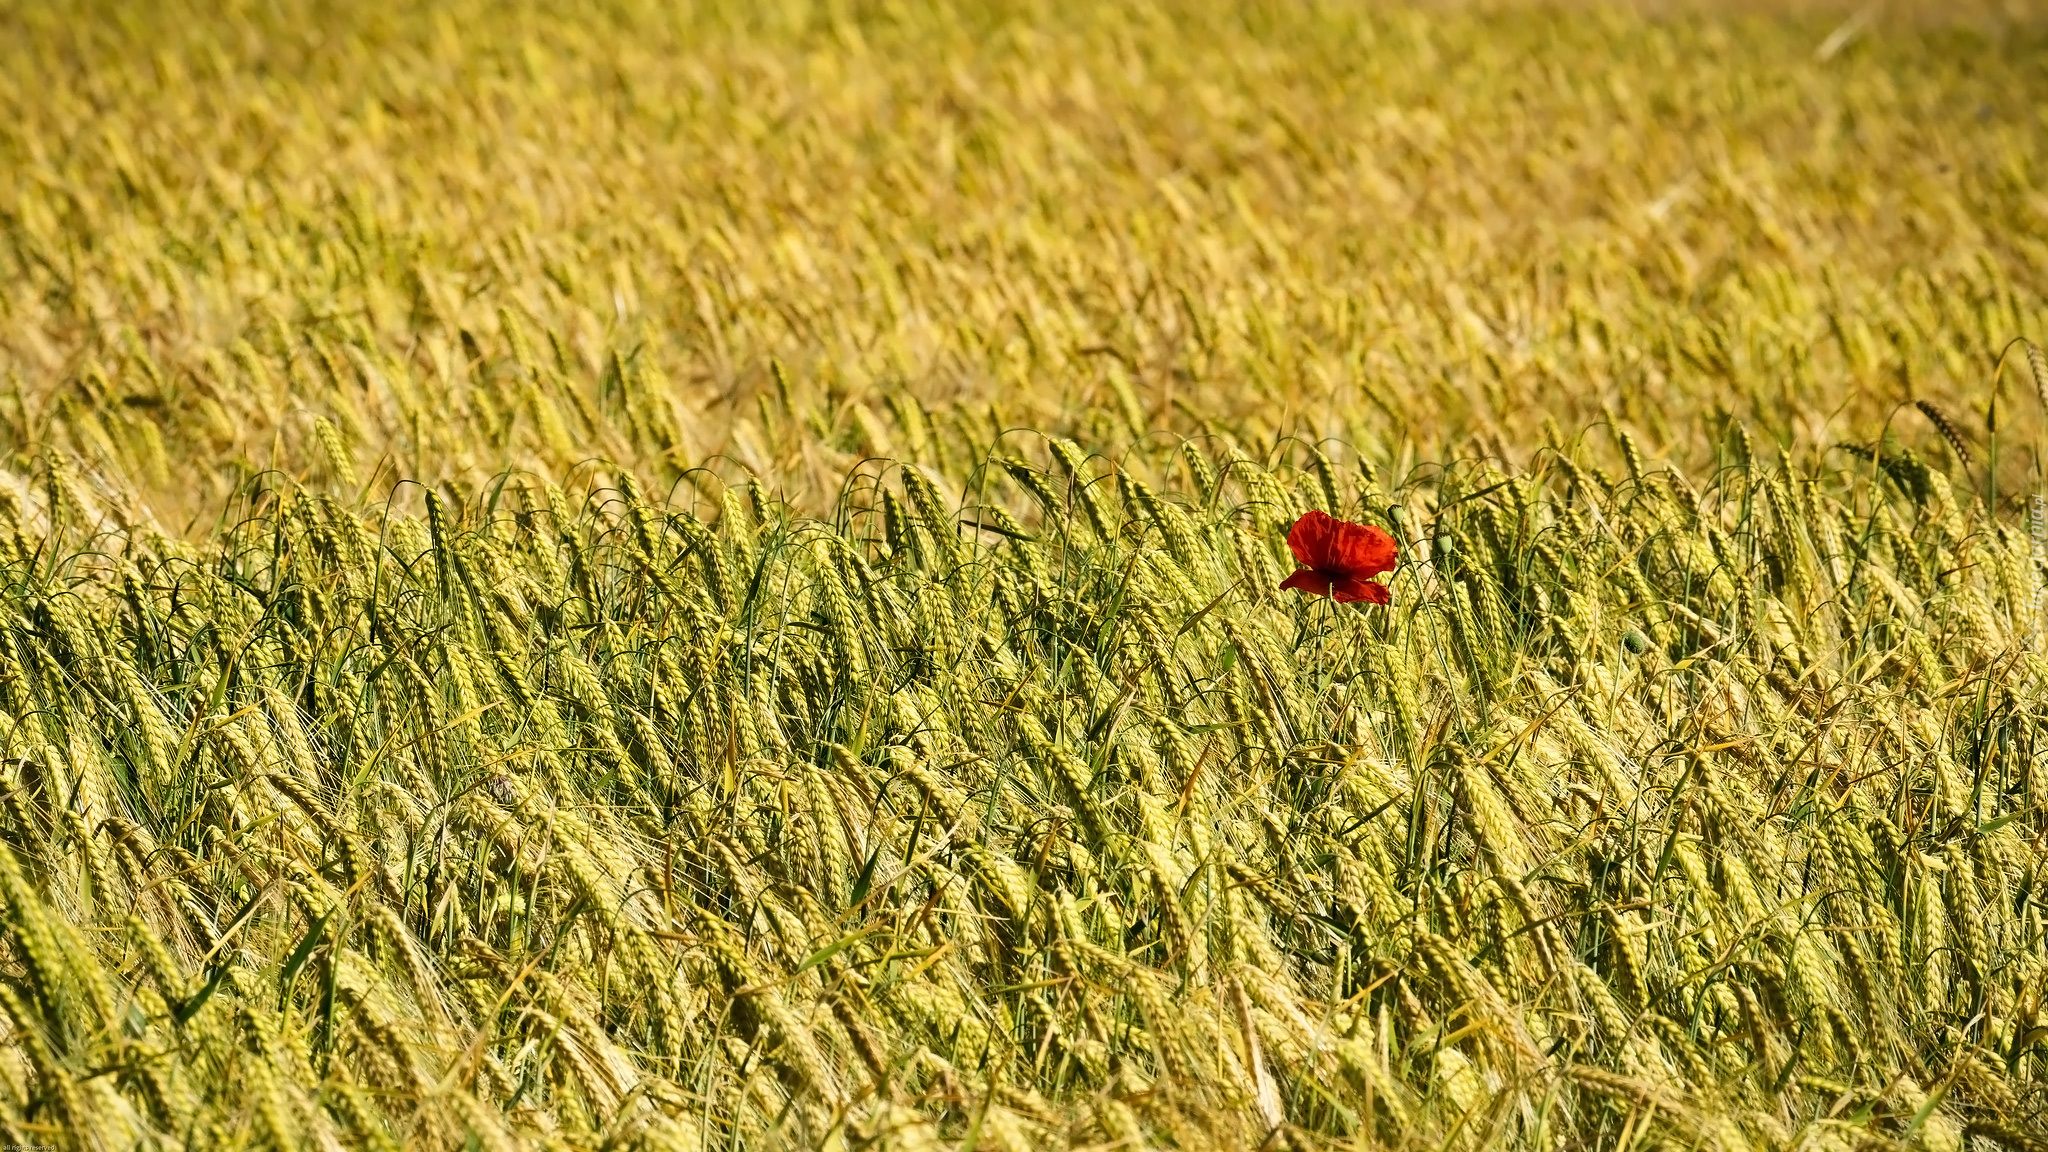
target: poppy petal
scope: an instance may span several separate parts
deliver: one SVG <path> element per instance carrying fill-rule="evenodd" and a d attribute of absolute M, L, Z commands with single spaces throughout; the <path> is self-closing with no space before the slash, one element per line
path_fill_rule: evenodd
<path fill-rule="evenodd" d="M 1382 605 L 1390 602 L 1392 596 L 1385 585 L 1367 580 L 1360 576 L 1348 574 L 1339 578 L 1333 583 L 1330 594 L 1337 603 L 1347 603 L 1363 601 Z"/>
<path fill-rule="evenodd" d="M 1298 563 L 1309 568 L 1325 567 L 1332 557 L 1334 539 L 1338 522 L 1320 510 L 1312 510 L 1299 518 L 1290 529 L 1287 542 Z"/>
<path fill-rule="evenodd" d="M 1393 569 L 1396 563 L 1397 544 L 1389 534 L 1376 526 L 1347 523 L 1341 523 L 1334 542 L 1339 567 L 1346 572 L 1362 576 L 1370 576 Z"/>
<path fill-rule="evenodd" d="M 1282 590 L 1294 590 L 1313 595 L 1331 596 L 1336 582 L 1329 574 L 1310 568 L 1301 568 L 1288 577 L 1278 586 Z"/>

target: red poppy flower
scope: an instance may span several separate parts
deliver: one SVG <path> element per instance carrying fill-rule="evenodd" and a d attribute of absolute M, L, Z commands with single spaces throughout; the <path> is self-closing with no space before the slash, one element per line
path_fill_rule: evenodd
<path fill-rule="evenodd" d="M 1278 587 L 1329 597 L 1339 603 L 1362 601 L 1385 605 L 1391 601 L 1387 587 L 1368 578 L 1395 568 L 1397 547 L 1395 540 L 1379 527 L 1338 520 L 1317 509 L 1302 516 L 1291 528 L 1287 542 L 1301 567 Z"/>

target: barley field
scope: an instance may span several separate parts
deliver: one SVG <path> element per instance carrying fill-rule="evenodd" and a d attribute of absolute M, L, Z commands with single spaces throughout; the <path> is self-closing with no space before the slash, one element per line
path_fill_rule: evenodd
<path fill-rule="evenodd" d="M 2048 477 L 2048 11 L 2029 3 L 1132 3 L 236 3 L 0 2 L 0 1141 L 68 1149 L 1636 1150 L 2048 1150 Z M 1384 528 L 1400 545 L 1386 606 L 1284 593 L 1290 525 L 1311 509 Z"/>

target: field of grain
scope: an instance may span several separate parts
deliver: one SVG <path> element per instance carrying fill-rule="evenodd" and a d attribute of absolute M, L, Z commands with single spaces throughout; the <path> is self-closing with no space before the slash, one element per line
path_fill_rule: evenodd
<path fill-rule="evenodd" d="M 2048 478 L 2048 158 L 2048 15 L 2031 3 L 1770 4 L 972 3 L 87 3 L 0 2 L 0 1141 L 74 1149 L 1544 1149 L 2048 1149 Z M 1402 549 L 1386 607 L 1282 593 L 1289 525 L 1312 508 L 1385 527 Z"/>

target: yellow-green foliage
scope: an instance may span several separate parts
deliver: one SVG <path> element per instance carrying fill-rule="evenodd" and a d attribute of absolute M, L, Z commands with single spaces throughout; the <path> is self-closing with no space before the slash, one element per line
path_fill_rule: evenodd
<path fill-rule="evenodd" d="M 925 5 L 688 4 L 324 6 L 289 0 L 219 16 L 212 5 L 12 5 L 0 19 L 0 423 L 19 452 L 60 445 L 163 493 L 160 512 L 209 518 L 251 468 L 325 469 L 312 421 L 330 419 L 380 493 L 394 474 L 476 488 L 508 466 L 559 471 L 600 454 L 660 482 L 720 451 L 822 504 L 853 460 L 870 453 L 960 467 L 996 429 L 1023 425 L 1112 445 L 1158 429 L 1344 437 L 1383 461 L 1454 456 L 1478 433 L 1526 449 L 1543 414 L 1570 430 L 1613 417 L 1696 463 L 1702 424 L 1721 411 L 1818 444 L 1866 433 L 1902 402 L 1964 390 L 1982 426 L 1989 359 L 2014 336 L 2041 334 L 2048 259 L 2039 25 L 1955 14 L 1968 0 L 1926 0 L 1927 19 L 1633 17 L 1609 9 L 1438 11 L 1349 4 Z M 2006 433 L 2041 425 L 2009 401 Z M 1933 446 L 1917 414 L 1902 429 Z"/>
<path fill-rule="evenodd" d="M 2047 328 L 2042 35 L 2015 11 L 1739 17 L 1568 10 L 1189 4 L 1102 9 L 500 7 L 0 10 L 0 631 L 0 1137 L 104 1148 L 1688 1148 L 2039 1147 L 2048 1123 L 2048 731 L 2038 564 L 2012 493 L 2039 487 L 2040 381 L 2012 339 Z M 1308 507 L 1377 522 L 1404 545 L 1386 609 L 1279 594 L 1286 525 Z"/>

